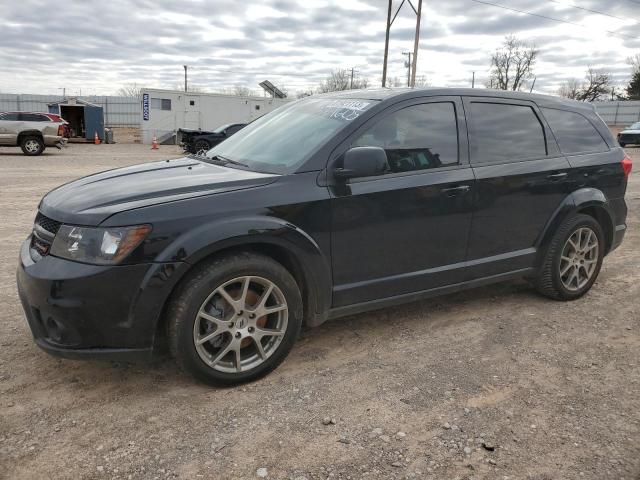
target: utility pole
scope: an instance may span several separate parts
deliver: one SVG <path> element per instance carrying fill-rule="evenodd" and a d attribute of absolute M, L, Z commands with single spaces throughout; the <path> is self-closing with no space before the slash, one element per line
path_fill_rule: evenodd
<path fill-rule="evenodd" d="M 412 52 L 402 52 L 402 55 L 407 55 L 409 60 L 405 62 L 405 67 L 407 67 L 407 86 L 410 87 L 411 85 L 411 80 L 412 74 L 411 76 L 412 65 L 411 60 Z"/>
<path fill-rule="evenodd" d="M 389 40 L 389 37 L 391 22 L 392 0 L 388 0 L 388 11 L 386 27 L 384 55 L 383 66 L 382 83 L 382 87 L 386 87 L 387 65 Z"/>
<path fill-rule="evenodd" d="M 534 77 L 534 81 L 533 79 L 532 85 L 530 89 L 530 93 L 532 93 L 533 88 L 534 88 L 537 77 L 535 75 Z"/>
<path fill-rule="evenodd" d="M 414 42 L 413 61 L 412 67 L 411 82 L 410 86 L 415 88 L 415 82 L 417 62 L 420 31 L 421 16 L 422 0 L 418 0 L 418 8 L 416 14 L 417 17 L 416 22 L 416 26 Z M 409 1 L 410 5 L 413 7 L 410 0 Z"/>
<path fill-rule="evenodd" d="M 57 89 L 62 90 L 63 94 L 63 99 L 66 99 L 66 87 L 61 87 Z"/>
<path fill-rule="evenodd" d="M 473 71 L 472 74 L 472 84 L 471 88 L 475 88 L 475 71 Z"/>
<path fill-rule="evenodd" d="M 353 89 L 354 72 L 354 67 L 352 67 L 351 70 L 350 85 L 350 89 Z"/>
<path fill-rule="evenodd" d="M 418 0 L 418 9 L 416 10 L 411 0 L 402 0 L 392 17 L 393 0 L 389 0 L 388 5 L 388 10 L 385 37 L 385 47 L 383 65 L 382 86 L 386 87 L 388 55 L 388 52 L 390 29 L 405 1 L 409 4 L 417 16 L 414 42 L 413 59 L 413 63 L 409 57 L 409 68 L 412 73 L 408 80 L 408 86 L 415 86 L 415 77 L 417 66 L 417 57 L 419 42 L 420 25 L 421 17 L 422 0 Z"/>
<path fill-rule="evenodd" d="M 187 78 L 187 65 L 183 65 L 184 69 L 184 91 L 186 92 L 188 91 Z"/>

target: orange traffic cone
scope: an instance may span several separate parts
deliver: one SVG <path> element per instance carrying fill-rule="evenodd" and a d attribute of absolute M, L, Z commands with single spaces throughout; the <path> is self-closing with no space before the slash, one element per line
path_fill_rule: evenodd
<path fill-rule="evenodd" d="M 152 145 L 151 149 L 154 150 L 158 150 L 158 147 L 157 136 L 154 134 L 152 141 Z"/>
<path fill-rule="evenodd" d="M 99 145 L 101 142 L 100 143 L 100 138 L 98 136 L 97 131 L 94 131 L 94 143 L 95 145 Z"/>

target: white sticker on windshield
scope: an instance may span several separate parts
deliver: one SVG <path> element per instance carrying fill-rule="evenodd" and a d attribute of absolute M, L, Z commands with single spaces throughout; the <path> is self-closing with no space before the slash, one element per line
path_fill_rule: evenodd
<path fill-rule="evenodd" d="M 322 113 L 329 118 L 342 119 L 340 120 L 350 121 L 354 120 L 360 116 L 372 103 L 360 100 L 341 100 L 337 99 L 325 103 L 322 107 Z"/>

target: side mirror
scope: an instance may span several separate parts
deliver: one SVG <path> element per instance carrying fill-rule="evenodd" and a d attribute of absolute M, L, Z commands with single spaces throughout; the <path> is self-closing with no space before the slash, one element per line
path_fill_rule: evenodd
<path fill-rule="evenodd" d="M 388 163 L 385 150 L 379 147 L 355 147 L 350 149 L 344 154 L 343 167 L 334 169 L 333 173 L 336 178 L 343 179 L 366 177 L 385 174 L 388 170 Z"/>

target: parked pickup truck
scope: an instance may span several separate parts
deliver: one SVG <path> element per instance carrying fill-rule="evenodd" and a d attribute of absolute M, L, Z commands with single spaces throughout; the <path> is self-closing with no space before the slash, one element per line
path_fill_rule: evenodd
<path fill-rule="evenodd" d="M 60 149 L 66 141 L 65 134 L 66 122 L 59 117 L 54 117 L 47 113 L 15 112 L 0 112 L 0 146 L 20 146 L 25 155 L 31 156 L 40 155 L 47 146 L 54 146 Z"/>
<path fill-rule="evenodd" d="M 226 124 L 219 127 L 211 132 L 207 131 L 180 129 L 182 139 L 181 144 L 185 152 L 187 152 L 199 155 L 203 155 L 209 150 L 247 125 L 238 122 L 234 124 Z"/>

